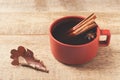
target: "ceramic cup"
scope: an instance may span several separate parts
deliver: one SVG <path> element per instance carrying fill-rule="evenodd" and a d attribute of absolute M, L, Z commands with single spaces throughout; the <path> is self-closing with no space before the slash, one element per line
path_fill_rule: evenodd
<path fill-rule="evenodd" d="M 61 23 L 69 22 L 70 19 L 74 20 L 72 21 L 76 20 L 80 20 L 85 18 L 81 16 L 66 16 L 68 17 L 63 17 L 54 21 L 50 27 L 49 31 L 50 45 L 53 56 L 59 61 L 66 64 L 83 64 L 90 61 L 91 60 L 96 56 L 99 46 L 108 46 L 110 41 L 110 37 L 111 35 L 109 30 L 102 29 L 101 30 L 99 26 L 96 27 L 96 35 L 95 39 L 87 43 L 78 45 L 74 45 L 68 44 L 61 42 L 54 37 L 53 35 L 54 29 L 56 25 L 59 25 L 59 27 L 62 27 Z M 106 36 L 106 40 L 102 41 L 100 41 L 99 37 L 103 35 Z"/>

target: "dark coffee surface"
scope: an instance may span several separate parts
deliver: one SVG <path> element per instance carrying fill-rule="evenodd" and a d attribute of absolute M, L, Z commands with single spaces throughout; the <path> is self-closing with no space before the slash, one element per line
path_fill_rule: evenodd
<path fill-rule="evenodd" d="M 66 44 L 77 45 L 84 44 L 89 42 L 93 40 L 92 38 L 92 40 L 88 40 L 87 38 L 87 34 L 90 33 L 96 33 L 96 28 L 91 29 L 77 36 L 69 38 L 66 38 L 67 36 L 66 37 L 66 32 L 71 28 L 73 27 L 81 21 L 83 19 L 76 18 L 72 18 L 68 19 L 69 18 L 66 19 L 61 21 L 54 25 L 54 29 L 53 27 L 52 34 L 54 38 L 55 36 L 55 40 L 56 38 L 57 40 Z M 66 39 L 64 39 L 65 37 Z"/>

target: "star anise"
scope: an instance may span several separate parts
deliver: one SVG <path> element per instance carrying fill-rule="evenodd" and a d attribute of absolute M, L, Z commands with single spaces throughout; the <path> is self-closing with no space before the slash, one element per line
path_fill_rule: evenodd
<path fill-rule="evenodd" d="M 87 33 L 85 37 L 86 39 L 90 41 L 94 39 L 96 34 L 92 32 L 88 33 Z"/>

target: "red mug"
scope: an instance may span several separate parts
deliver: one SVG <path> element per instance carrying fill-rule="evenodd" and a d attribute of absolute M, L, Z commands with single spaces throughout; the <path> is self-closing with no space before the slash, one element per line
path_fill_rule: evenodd
<path fill-rule="evenodd" d="M 98 27 L 100 26 L 97 26 L 96 32 L 96 36 L 95 39 L 87 43 L 78 45 L 64 44 L 66 43 L 61 42 L 54 37 L 53 35 L 53 31 L 55 27 L 55 25 L 61 25 L 59 24 L 68 20 L 69 22 L 69 19 L 74 19 L 72 20 L 80 19 L 80 20 L 85 18 L 81 16 L 68 16 L 66 17 L 65 17 L 58 19 L 54 22 L 52 24 L 50 27 L 49 32 L 50 41 L 50 45 L 52 53 L 57 60 L 63 63 L 68 64 L 81 64 L 86 63 L 93 59 L 96 56 L 99 46 L 108 46 L 110 42 L 110 37 L 111 35 L 109 30 L 103 30 Z M 99 39 L 101 35 L 102 35 L 106 36 L 106 40 L 102 41 L 99 40 Z"/>

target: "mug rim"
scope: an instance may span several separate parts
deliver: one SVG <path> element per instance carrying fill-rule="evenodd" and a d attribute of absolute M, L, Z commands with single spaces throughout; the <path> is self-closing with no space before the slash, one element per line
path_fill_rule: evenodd
<path fill-rule="evenodd" d="M 86 17 L 82 16 L 64 16 L 66 17 L 62 17 L 60 18 L 55 20 L 50 26 L 49 30 L 49 34 L 52 39 L 59 44 L 66 46 L 73 47 L 77 47 L 86 46 L 94 42 L 100 34 L 100 29 L 98 25 L 97 26 L 97 32 L 96 30 L 97 35 L 94 40 L 91 41 L 87 43 L 75 45 L 73 44 L 69 44 L 58 41 L 52 34 L 52 29 L 53 29 L 55 24 L 62 20 L 69 18 L 83 18 L 84 19 Z"/>

